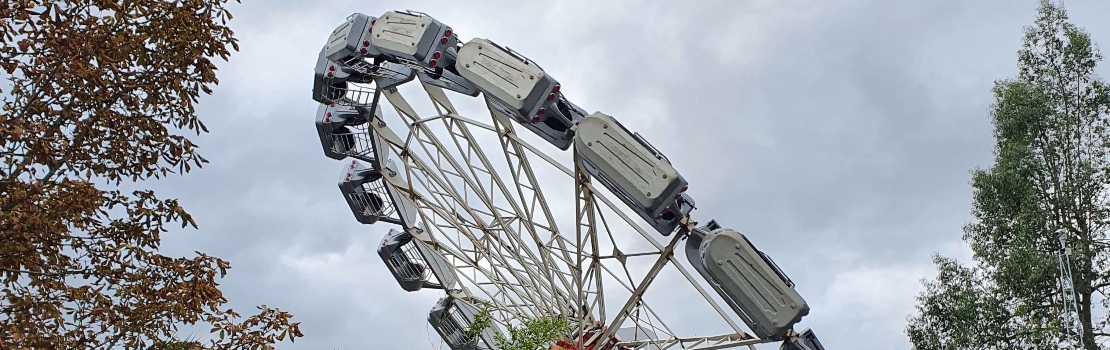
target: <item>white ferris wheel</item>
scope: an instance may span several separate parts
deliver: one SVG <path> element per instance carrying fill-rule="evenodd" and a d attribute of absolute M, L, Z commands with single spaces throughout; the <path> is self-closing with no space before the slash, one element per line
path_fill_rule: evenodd
<path fill-rule="evenodd" d="M 554 76 L 519 53 L 484 38 L 462 43 L 453 29 L 428 15 L 412 11 L 390 11 L 378 17 L 352 13 L 330 36 L 315 67 L 313 99 L 321 104 L 315 122 L 325 156 L 343 161 L 339 187 L 358 222 L 393 225 L 377 251 L 404 291 L 444 295 L 426 317 L 451 350 L 496 349 L 495 338 L 511 326 L 539 318 L 565 320 L 570 327 L 550 345 L 552 349 L 579 350 L 628 349 L 723 349 L 782 341 L 781 349 L 824 349 L 810 330 L 795 332 L 793 327 L 810 309 L 787 276 L 743 235 L 710 219 L 700 223 L 691 218 L 695 202 L 687 192 L 687 182 L 651 143 L 602 112 L 589 113 L 567 100 Z M 488 110 L 488 115 L 460 115 L 449 95 Z M 668 319 L 665 309 L 694 312 L 697 321 Z"/>

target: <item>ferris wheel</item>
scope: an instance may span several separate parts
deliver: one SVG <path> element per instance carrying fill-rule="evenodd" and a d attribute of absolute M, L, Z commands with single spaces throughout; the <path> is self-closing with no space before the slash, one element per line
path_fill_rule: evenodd
<path fill-rule="evenodd" d="M 512 325 L 542 318 L 564 320 L 570 327 L 551 344 L 552 349 L 577 350 L 628 349 L 722 349 L 782 341 L 781 349 L 824 349 L 809 328 L 798 334 L 793 328 L 810 310 L 790 279 L 743 235 L 712 220 L 699 223 L 690 216 L 696 205 L 685 180 L 662 152 L 614 118 L 601 112 L 590 113 L 568 100 L 555 76 L 521 54 L 484 38 L 462 43 L 452 28 L 422 12 L 390 11 L 376 18 L 355 12 L 333 31 L 315 66 L 313 99 L 320 103 L 315 125 L 326 156 L 343 162 L 338 187 L 356 219 L 366 225 L 393 225 L 376 250 L 402 289 L 411 292 L 443 294 L 426 318 L 451 350 L 496 349 L 496 338 Z M 461 115 L 449 95 L 484 110 L 480 115 Z M 667 311 L 686 311 L 687 318 L 671 319 Z M 471 328 L 484 318 L 477 333 Z"/>

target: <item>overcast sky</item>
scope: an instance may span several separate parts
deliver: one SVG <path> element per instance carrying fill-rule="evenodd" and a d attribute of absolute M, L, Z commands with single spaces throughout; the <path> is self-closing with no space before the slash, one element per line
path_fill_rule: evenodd
<path fill-rule="evenodd" d="M 793 279 L 813 310 L 798 327 L 812 327 L 828 349 L 909 349 L 903 330 L 921 287 L 918 280 L 935 274 L 929 256 L 936 251 L 968 261 L 971 253 L 960 240 L 962 226 L 970 219 L 970 169 L 991 166 L 993 142 L 988 114 L 993 80 L 1014 76 L 1023 27 L 1035 18 L 1036 0 L 924 1 L 880 0 L 761 0 L 666 2 L 579 0 L 522 3 L 513 1 L 335 1 L 249 0 L 233 7 L 232 27 L 241 41 L 241 50 L 220 67 L 221 86 L 201 104 L 199 114 L 212 131 L 198 140 L 211 164 L 189 175 L 154 184 L 162 197 L 179 197 L 201 227 L 165 236 L 165 252 L 182 256 L 198 250 L 228 259 L 234 266 L 222 286 L 233 307 L 244 312 L 261 303 L 293 312 L 306 336 L 279 349 L 433 349 L 428 337 L 439 340 L 426 325 L 426 313 L 440 294 L 433 291 L 407 294 L 398 287 L 373 252 L 388 226 L 357 224 L 335 186 L 339 163 L 323 156 L 312 123 L 318 105 L 310 98 L 312 68 L 329 32 L 354 11 L 376 16 L 388 10 L 410 9 L 425 12 L 452 26 L 463 40 L 481 36 L 512 47 L 540 64 L 560 81 L 570 99 L 590 112 L 601 110 L 641 133 L 666 154 L 691 184 L 690 192 L 698 201 L 698 219 L 714 218 L 751 236 Z M 1089 31 L 1097 43 L 1110 44 L 1110 2 L 1069 0 L 1066 5 L 1073 22 Z M 1097 72 L 1110 77 L 1105 61 Z"/>

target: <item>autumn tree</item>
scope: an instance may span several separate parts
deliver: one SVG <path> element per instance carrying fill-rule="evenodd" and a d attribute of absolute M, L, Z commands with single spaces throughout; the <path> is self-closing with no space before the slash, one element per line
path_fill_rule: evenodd
<path fill-rule="evenodd" d="M 238 44 L 227 24 L 231 17 L 225 0 L 12 0 L 0 2 L 0 69 L 4 84 L 0 86 L 0 160 L 0 349 L 148 349 L 175 343 L 174 348 L 248 349 L 268 348 L 284 339 L 302 336 L 287 312 L 260 306 L 257 314 L 244 318 L 228 307 L 216 281 L 230 268 L 228 262 L 199 252 L 193 257 L 172 257 L 159 254 L 160 237 L 172 225 L 197 226 L 176 199 L 161 198 L 150 190 L 126 190 L 166 176 L 184 174 L 206 162 L 189 136 L 208 132 L 194 110 L 199 97 L 218 83 L 214 58 L 226 60 Z M 184 324 L 212 331 L 211 340 L 182 341 L 175 335 Z"/>
<path fill-rule="evenodd" d="M 1062 6 L 1042 0 L 1034 25 L 1025 29 L 1024 43 L 1018 54 L 1018 76 L 996 83 L 991 114 L 996 142 L 994 165 L 972 172 L 974 221 L 965 226 L 963 238 L 974 252 L 974 265 L 965 266 L 951 258 L 933 256 L 939 272 L 936 279 L 924 282 L 926 289 L 918 298 L 917 313 L 911 316 L 906 331 L 916 350 L 951 349 L 1048 349 L 1077 348 L 1062 326 L 1063 296 L 1056 252 L 1062 247 L 1057 235 L 1062 232 L 1071 251 L 1072 277 L 1084 350 L 1106 349 L 1108 337 L 1107 295 L 1110 291 L 1110 245 L 1105 241 L 1110 217 L 1110 135 L 1106 129 L 1110 121 L 1110 87 L 1093 73 L 1101 57 L 1088 34 L 1070 23 Z"/>

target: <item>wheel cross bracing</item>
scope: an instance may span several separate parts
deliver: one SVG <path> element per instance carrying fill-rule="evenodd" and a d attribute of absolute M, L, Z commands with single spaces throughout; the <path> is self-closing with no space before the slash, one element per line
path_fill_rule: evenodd
<path fill-rule="evenodd" d="M 552 349 L 723 349 L 782 340 L 782 349 L 824 349 L 810 330 L 794 333 L 793 326 L 810 310 L 784 273 L 743 235 L 710 221 L 701 227 L 689 217 L 695 202 L 686 192 L 686 181 L 656 148 L 613 118 L 600 112 L 589 114 L 566 99 L 557 80 L 522 55 L 483 38 L 461 44 L 453 29 L 426 14 L 410 11 L 390 11 L 377 18 L 355 12 L 332 33 L 316 64 L 313 97 L 320 105 L 315 124 L 326 156 L 345 161 L 339 186 L 355 217 L 363 224 L 388 223 L 397 226 L 384 237 L 377 253 L 404 290 L 440 289 L 446 294 L 430 311 L 428 321 L 451 349 L 496 349 L 495 336 L 512 324 L 545 317 L 564 318 L 573 327 L 552 345 Z M 490 119 L 462 117 L 444 90 L 471 97 L 481 97 Z M 695 307 L 704 306 L 696 320 L 668 321 L 675 310 Z M 573 223 L 560 195 L 560 184 L 575 190 Z M 483 309 L 489 313 L 491 324 L 474 335 L 466 331 Z M 431 106 L 422 116 L 405 96 L 426 95 Z M 716 321 L 719 334 L 705 335 L 711 321 Z M 686 253 L 686 265 L 675 258 L 675 251 Z M 568 155 L 572 166 L 558 159 Z M 653 287 L 662 278 L 667 285 Z"/>

